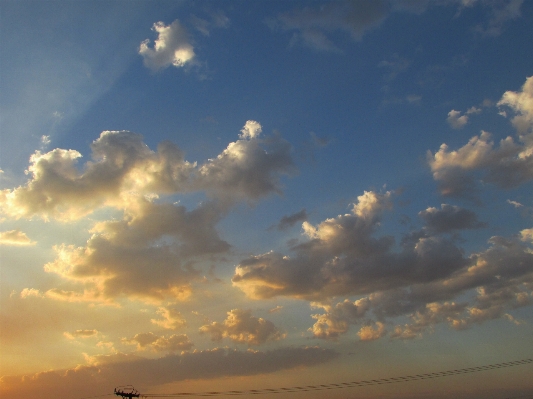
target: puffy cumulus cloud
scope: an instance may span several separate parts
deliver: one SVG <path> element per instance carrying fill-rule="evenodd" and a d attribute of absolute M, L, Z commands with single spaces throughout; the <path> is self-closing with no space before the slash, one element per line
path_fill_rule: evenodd
<path fill-rule="evenodd" d="M 367 31 L 380 25 L 388 13 L 388 3 L 384 1 L 364 0 L 366 1 L 346 1 L 328 2 L 318 8 L 309 8 L 299 9 L 279 15 L 275 21 L 270 21 L 271 28 L 292 32 L 291 46 L 300 43 L 320 51 L 340 51 L 327 36 L 338 30 L 347 33 L 354 40 L 360 40 Z"/>
<path fill-rule="evenodd" d="M 45 265 L 45 271 L 58 274 L 63 278 L 81 282 L 95 290 L 104 298 L 114 298 L 122 295 L 159 300 L 169 297 L 180 300 L 188 296 L 190 292 L 189 283 L 201 276 L 189 263 L 195 257 L 224 252 L 229 248 L 228 244 L 220 239 L 214 227 L 220 217 L 217 207 L 211 203 L 206 203 L 191 211 L 187 211 L 183 206 L 171 204 L 157 204 L 144 199 L 139 199 L 134 205 L 135 210 L 132 214 L 126 213 L 124 219 L 97 223 L 93 230 L 93 235 L 88 241 L 86 247 L 78 247 L 63 245 L 55 247 L 57 255 L 55 260 Z"/>
<path fill-rule="evenodd" d="M 178 335 L 174 334 L 167 338 L 163 336 L 159 336 L 151 332 L 143 333 L 136 334 L 132 339 L 123 339 L 122 342 L 128 344 L 137 345 L 137 350 L 141 350 L 150 349 L 155 352 L 177 352 L 186 351 L 192 348 L 194 345 L 185 334 Z"/>
<path fill-rule="evenodd" d="M 355 324 L 364 318 L 370 307 L 370 302 L 368 298 L 363 298 L 352 302 L 348 299 L 338 303 L 334 306 L 327 304 L 311 303 L 314 308 L 322 308 L 327 312 L 324 314 L 313 314 L 312 317 L 317 320 L 310 330 L 315 338 L 332 339 L 336 339 L 341 335 L 347 332 L 350 324 Z"/>
<path fill-rule="evenodd" d="M 441 204 L 441 209 L 430 207 L 423 211 L 419 212 L 419 216 L 424 220 L 428 229 L 437 232 L 448 232 L 456 230 L 471 229 L 476 229 L 486 227 L 486 223 L 478 221 L 477 216 L 475 212 L 456 206 L 445 204 Z"/>
<path fill-rule="evenodd" d="M 260 345 L 268 341 L 274 341 L 282 339 L 286 336 L 270 321 L 252 316 L 251 311 L 249 310 L 234 309 L 226 313 L 229 316 L 221 323 L 215 322 L 201 327 L 199 332 L 210 334 L 213 341 L 220 341 L 225 337 L 236 343 L 251 345 Z"/>
<path fill-rule="evenodd" d="M 371 325 L 364 326 L 358 331 L 357 335 L 361 341 L 371 341 L 376 340 L 380 338 L 386 334 L 386 330 L 384 324 L 380 322 L 376 322 L 374 327 Z"/>
<path fill-rule="evenodd" d="M 153 71 L 157 71 L 172 65 L 176 67 L 182 67 L 187 63 L 192 62 L 195 56 L 194 49 L 191 43 L 186 30 L 177 19 L 167 26 L 162 22 L 155 22 L 152 29 L 158 36 L 154 43 L 153 49 L 149 46 L 151 41 L 147 39 L 140 44 L 139 53 L 143 58 L 144 65 Z"/>
<path fill-rule="evenodd" d="M 328 219 L 314 226 L 307 222 L 303 223 L 304 234 L 309 239 L 291 249 L 296 255 L 292 257 L 273 252 L 253 256 L 240 262 L 237 266 L 232 280 L 234 285 L 240 288 L 252 298 L 268 298 L 280 295 L 313 300 L 320 300 L 341 295 L 358 295 L 443 278 L 466 265 L 469 261 L 463 257 L 463 253 L 451 240 L 436 236 L 423 236 L 406 245 L 401 252 L 394 252 L 394 239 L 389 236 L 375 238 L 374 234 L 380 224 L 382 213 L 391 207 L 390 192 L 383 194 L 365 192 L 354 206 L 351 213 Z"/>
<path fill-rule="evenodd" d="M 86 329 L 79 329 L 72 332 L 64 332 L 64 336 L 69 339 L 72 340 L 79 338 L 86 338 L 95 337 L 98 335 L 98 331 L 93 329 L 90 330 Z"/>
<path fill-rule="evenodd" d="M 112 392 L 118 381 L 135 381 L 136 385 L 152 389 L 163 384 L 192 379 L 209 379 L 223 377 L 246 376 L 270 373 L 277 371 L 306 367 L 322 364 L 337 358 L 339 354 L 333 350 L 314 347 L 292 347 L 288 348 L 280 348 L 270 351 L 241 351 L 215 348 L 211 350 L 186 352 L 179 354 L 172 354 L 156 359 L 146 359 L 131 355 L 117 354 L 106 356 L 106 361 L 101 357 L 94 364 L 78 366 L 72 369 L 48 371 L 32 375 L 20 376 L 5 376 L 0 379 L 0 396 L 15 399 L 20 399 L 37 396 L 43 399 L 54 399 L 58 397 L 78 397 L 80 392 L 89 395 L 99 395 L 103 392 Z"/>
<path fill-rule="evenodd" d="M 490 133 L 483 131 L 479 136 L 475 136 L 465 145 L 457 150 L 450 150 L 446 144 L 442 144 L 440 148 L 435 154 L 428 152 L 427 159 L 435 180 L 438 181 L 441 194 L 449 196 L 461 196 L 475 198 L 476 190 L 476 178 L 480 175 L 485 182 L 492 183 L 504 188 L 511 188 L 529 181 L 533 178 L 533 77 L 529 77 L 520 92 L 507 91 L 498 103 L 500 107 L 510 107 L 516 114 L 511 121 L 519 133 L 517 142 L 511 137 L 503 138 L 497 146 L 493 141 Z"/>
<path fill-rule="evenodd" d="M 451 110 L 448 114 L 447 121 L 450 126 L 455 129 L 458 129 L 464 127 L 468 122 L 468 115 L 461 115 L 461 111 Z"/>
<path fill-rule="evenodd" d="M 389 336 L 404 339 L 418 337 L 438 323 L 445 323 L 454 329 L 463 329 L 490 319 L 501 318 L 512 321 L 512 310 L 531 303 L 533 288 L 533 232 L 526 228 L 514 237 L 492 237 L 486 250 L 468 255 L 457 245 L 455 235 L 446 238 L 442 233 L 484 227 L 474 213 L 462 208 L 444 204 L 441 209 L 429 208 L 419 214 L 427 223 L 421 231 L 407 234 L 396 250 L 392 237 L 378 237 L 376 233 L 384 212 L 391 207 L 391 193 L 365 192 L 354 205 L 351 213 L 327 219 L 317 225 L 303 222 L 303 234 L 307 239 L 292 247 L 292 256 L 271 252 L 242 260 L 237 266 L 232 281 L 250 297 L 259 299 L 283 296 L 321 302 L 312 302 L 312 307 L 324 309 L 324 313 L 312 315 L 316 323 L 308 330 L 317 338 L 336 340 L 348 332 L 351 325 L 360 325 L 361 339 L 385 336 L 385 324 L 397 324 Z M 349 295 L 363 296 L 354 301 L 350 298 L 333 304 L 333 298 Z M 408 317 L 410 322 L 401 326 L 396 319 Z M 457 297 L 463 298 L 461 303 L 455 303 Z"/>
<path fill-rule="evenodd" d="M 446 322 L 455 329 L 460 329 L 463 327 L 459 317 L 465 311 L 466 303 L 459 304 L 452 302 L 445 302 L 443 303 L 429 303 L 409 316 L 411 323 L 400 325 L 396 325 L 390 337 L 394 339 L 411 339 L 421 337 L 426 330 L 432 330 L 435 325 L 441 323 Z"/>
<path fill-rule="evenodd" d="M 263 127 L 256 121 L 247 121 L 244 127 L 241 131 L 240 140 L 230 143 L 224 151 L 216 158 L 210 160 L 199 167 L 195 182 L 197 188 L 203 189 L 221 198 L 234 199 L 257 199 L 273 192 L 281 193 L 279 175 L 291 173 L 295 168 L 291 157 L 291 145 L 278 135 L 264 139 L 259 138 Z"/>
<path fill-rule="evenodd" d="M 131 213 L 136 197 L 192 192 L 202 190 L 226 200 L 254 200 L 274 192 L 280 193 L 279 175 L 289 173 L 294 169 L 290 144 L 277 135 L 263 139 L 259 138 L 262 129 L 258 122 L 248 121 L 241 132 L 240 139 L 232 143 L 216 158 L 209 160 L 199 167 L 194 163 L 187 162 L 182 151 L 175 145 L 169 142 L 160 143 L 156 152 L 151 150 L 143 141 L 142 136 L 128 131 L 105 131 L 91 144 L 92 160 L 79 169 L 77 163 L 81 155 L 78 151 L 57 149 L 44 154 L 38 151 L 31 157 L 28 172 L 30 178 L 24 186 L 0 191 L 0 202 L 4 215 L 15 218 L 29 218 L 36 216 L 46 219 L 74 220 L 84 216 L 103 206 L 110 206 L 122 210 L 129 207 Z"/>
<path fill-rule="evenodd" d="M 80 170 L 77 166 L 77 162 L 81 155 L 78 151 L 70 150 L 56 149 L 44 154 L 38 151 L 31 156 L 28 171 L 30 178 L 26 185 L 11 190 L 7 189 L 0 192 L 0 202 L 6 215 L 14 218 L 39 216 L 45 219 L 52 218 L 71 220 L 83 217 L 101 206 L 114 206 L 120 209 L 124 208 L 124 196 L 131 191 L 141 195 L 154 192 L 169 193 L 180 191 L 189 177 L 194 166 L 184 160 L 181 150 L 169 142 L 160 143 L 157 153 L 152 151 L 144 144 L 140 135 L 126 131 L 104 131 L 91 145 L 93 161 L 89 162 Z"/>
<path fill-rule="evenodd" d="M 520 92 L 508 91 L 504 93 L 497 105 L 501 107 L 503 106 L 510 107 L 516 114 L 512 119 L 513 124 L 520 134 L 524 135 L 522 140 L 533 140 L 530 135 L 525 136 L 528 132 L 533 134 L 533 76 L 527 78 Z"/>
<path fill-rule="evenodd" d="M 36 243 L 29 238 L 25 233 L 18 230 L 12 230 L 0 232 L 0 245 L 18 246 L 22 246 L 35 245 Z"/>
<path fill-rule="evenodd" d="M 152 323 L 166 329 L 170 329 L 174 330 L 182 328 L 186 326 L 186 322 L 181 313 L 173 308 L 167 307 L 159 307 L 156 312 L 158 314 L 163 318 L 159 319 L 151 319 Z"/>
<path fill-rule="evenodd" d="M 231 246 L 220 238 L 215 227 L 236 200 L 254 200 L 273 192 L 282 192 L 279 182 L 280 174 L 289 173 L 293 168 L 290 145 L 279 136 L 261 138 L 261 124 L 249 120 L 241 131 L 239 140 L 229 144 L 222 154 L 200 166 L 185 161 L 182 151 L 172 143 L 162 142 L 154 152 L 143 142 L 142 136 L 126 131 L 105 131 L 91 144 L 92 160 L 79 168 L 77 162 L 82 155 L 77 151 L 56 149 L 45 154 L 37 152 L 32 156 L 28 173 L 30 177 L 25 185 L 12 189 L 3 190 L 0 194 L 1 209 L 8 216 L 14 218 L 40 217 L 45 219 L 76 220 L 103 207 L 111 207 L 122 213 L 122 218 L 96 222 L 91 230 L 93 234 L 85 246 L 77 247 L 63 244 L 55 246 L 57 258 L 44 266 L 46 271 L 55 273 L 68 280 L 84 284 L 84 292 L 53 289 L 46 292 L 46 296 L 66 301 L 111 301 L 121 295 L 159 301 L 165 298 L 184 299 L 191 293 L 190 283 L 200 275 L 193 265 L 202 258 L 227 252 Z M 178 204 L 163 203 L 158 196 L 205 190 L 213 199 L 189 210 Z M 169 326 L 179 321 L 169 313 L 169 319 L 159 321 Z"/>

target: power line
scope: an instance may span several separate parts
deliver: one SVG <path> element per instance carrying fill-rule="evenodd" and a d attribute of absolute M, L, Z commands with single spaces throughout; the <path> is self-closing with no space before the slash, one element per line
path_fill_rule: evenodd
<path fill-rule="evenodd" d="M 150 393 L 144 394 L 140 394 L 140 398 L 162 398 L 187 397 L 235 396 L 248 395 L 273 394 L 303 392 L 338 389 L 397 383 L 437 378 L 472 373 L 533 363 L 533 359 L 525 359 L 515 361 L 468 368 L 458 369 L 439 372 L 413 375 L 398 377 L 337 383 L 316 385 L 299 386 L 278 388 L 271 388 L 244 390 L 221 391 L 199 392 L 183 392 L 164 394 Z"/>

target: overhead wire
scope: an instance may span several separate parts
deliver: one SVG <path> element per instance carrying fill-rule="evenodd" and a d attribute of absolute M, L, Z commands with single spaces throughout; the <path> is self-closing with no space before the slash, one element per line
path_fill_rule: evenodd
<path fill-rule="evenodd" d="M 533 363 L 533 358 L 481 366 L 450 370 L 438 372 L 387 378 L 337 383 L 311 385 L 276 388 L 270 388 L 243 390 L 221 391 L 191 392 L 181 392 L 164 394 L 150 393 L 140 394 L 140 398 L 162 398 L 187 397 L 235 396 L 250 395 L 274 394 L 304 392 L 313 391 L 339 389 L 406 382 L 438 378 L 456 375 L 474 373 L 484 371 L 504 368 Z"/>

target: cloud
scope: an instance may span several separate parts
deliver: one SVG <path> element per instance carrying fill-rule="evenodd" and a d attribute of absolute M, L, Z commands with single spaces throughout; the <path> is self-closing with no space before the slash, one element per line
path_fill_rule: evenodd
<path fill-rule="evenodd" d="M 0 232 L 0 245 L 19 246 L 25 246 L 34 245 L 37 243 L 28 238 L 25 233 L 18 230 L 12 230 Z"/>
<path fill-rule="evenodd" d="M 426 223 L 427 228 L 432 230 L 438 233 L 456 230 L 471 229 L 476 229 L 486 227 L 486 224 L 478 221 L 475 213 L 466 209 L 446 204 L 442 204 L 440 210 L 433 207 L 427 208 L 426 210 L 419 212 L 419 215 Z"/>
<path fill-rule="evenodd" d="M 204 189 L 220 198 L 225 198 L 230 200 L 239 199 L 258 199 L 273 192 L 282 193 L 279 181 L 279 175 L 288 174 L 294 171 L 294 166 L 291 156 L 291 147 L 289 143 L 278 135 L 265 139 L 259 138 L 263 128 L 257 121 L 247 121 L 241 132 L 240 140 L 230 143 L 224 151 L 216 158 L 210 160 L 198 168 L 195 183 L 199 189 Z"/>
<path fill-rule="evenodd" d="M 85 329 L 80 329 L 72 332 L 64 332 L 64 336 L 69 339 L 73 340 L 77 338 L 86 338 L 95 337 L 98 335 L 98 331 L 93 329 L 89 330 Z"/>
<path fill-rule="evenodd" d="M 511 120 L 518 132 L 518 142 L 509 136 L 501 140 L 498 147 L 492 140 L 492 135 L 484 130 L 479 136 L 475 136 L 465 145 L 457 150 L 450 150 L 446 144 L 442 144 L 440 148 L 435 154 L 428 152 L 427 159 L 435 180 L 439 181 L 439 188 L 442 195 L 474 198 L 476 194 L 476 188 L 475 179 L 478 174 L 482 175 L 484 181 L 505 188 L 515 187 L 533 179 L 533 77 L 528 77 L 520 92 L 507 91 L 498 103 L 499 107 L 508 107 L 516 114 Z"/>
<path fill-rule="evenodd" d="M 82 283 L 85 289 L 83 293 L 63 290 L 48 290 L 47 296 L 68 301 L 111 301 L 122 295 L 155 302 L 168 298 L 180 301 L 191 294 L 190 283 L 200 278 L 200 271 L 194 268 L 195 263 L 210 256 L 226 253 L 231 246 L 219 236 L 215 226 L 237 200 L 254 201 L 273 192 L 281 193 L 280 175 L 293 171 L 290 145 L 279 136 L 261 138 L 262 127 L 258 122 L 248 121 L 241 131 L 239 140 L 230 144 L 219 156 L 200 165 L 186 161 L 182 152 L 176 145 L 166 142 L 159 144 L 157 151 L 153 151 L 142 141 L 142 136 L 126 131 L 105 131 L 91 144 L 92 160 L 79 168 L 76 162 L 82 155 L 74 150 L 56 149 L 44 154 L 37 151 L 32 157 L 28 173 L 31 177 L 24 186 L 0 191 L 1 210 L 10 218 L 29 218 L 38 216 L 44 219 L 75 220 L 106 207 L 120 211 L 122 216 L 112 220 L 95 222 L 91 230 L 92 235 L 85 246 L 76 247 L 64 244 L 55 246 L 56 259 L 45 265 L 45 271 L 54 273 L 71 282 Z M 189 210 L 178 203 L 171 204 L 159 200 L 159 195 L 204 191 L 212 198 Z"/>
<path fill-rule="evenodd" d="M 328 219 L 314 226 L 307 222 L 303 222 L 303 231 L 309 240 L 291 248 L 296 253 L 293 257 L 274 252 L 253 256 L 240 262 L 237 266 L 232 280 L 234 285 L 240 288 L 251 298 L 268 298 L 281 295 L 312 300 L 320 300 L 346 294 L 357 295 L 443 278 L 466 265 L 469 261 L 463 257 L 462 251 L 450 240 L 439 236 L 425 236 L 405 245 L 401 252 L 393 252 L 394 240 L 388 236 L 377 238 L 373 236 L 381 220 L 382 213 L 391 207 L 390 192 L 383 194 L 372 192 L 365 192 L 354 205 L 351 213 Z"/>
<path fill-rule="evenodd" d="M 378 1 L 367 0 L 363 1 L 345 1 L 329 2 L 318 8 L 306 8 L 285 13 L 279 15 L 275 21 L 270 21 L 271 28 L 294 32 L 291 41 L 291 46 L 300 43 L 319 51 L 340 51 L 327 36 L 338 30 L 347 33 L 354 40 L 360 40 L 366 32 L 380 25 L 387 15 L 388 11 L 387 1 Z"/>
<path fill-rule="evenodd" d="M 475 31 L 483 36 L 488 36 L 490 37 L 499 36 L 502 32 L 506 23 L 521 16 L 521 7 L 523 3 L 523 0 L 506 0 L 508 1 L 480 2 L 485 6 L 490 7 L 490 16 L 486 22 L 475 27 Z M 468 1 L 467 6 L 471 6 L 477 1 Z"/>
<path fill-rule="evenodd" d="M 172 353 L 190 350 L 194 345 L 185 334 L 178 335 L 174 334 L 167 338 L 163 336 L 159 336 L 151 332 L 147 333 L 142 333 L 136 334 L 132 339 L 123 339 L 122 342 L 128 344 L 137 345 L 137 350 L 150 349 L 155 352 L 170 352 Z"/>
<path fill-rule="evenodd" d="M 279 222 L 274 226 L 277 230 L 281 231 L 286 230 L 300 222 L 306 221 L 308 217 L 307 211 L 303 208 L 302 210 L 293 214 L 283 216 Z"/>
<path fill-rule="evenodd" d="M 380 338 L 386 334 L 386 330 L 384 324 L 380 322 L 376 322 L 374 327 L 371 325 L 364 326 L 359 330 L 357 334 L 361 341 L 371 341 L 376 340 Z"/>
<path fill-rule="evenodd" d="M 126 295 L 132 297 L 159 300 L 169 297 L 175 300 L 182 300 L 190 295 L 190 282 L 200 278 L 200 272 L 185 262 L 193 257 L 226 252 L 229 248 L 228 244 L 220 239 L 214 227 L 220 218 L 220 213 L 213 203 L 205 203 L 190 212 L 183 206 L 165 203 L 159 204 L 143 199 L 139 199 L 132 204 L 133 212 L 127 212 L 123 220 L 98 222 L 93 229 L 93 234 L 84 248 L 64 245 L 54 247 L 57 255 L 55 260 L 45 265 L 45 271 L 56 273 L 65 279 L 80 282 L 95 290 L 106 299 Z"/>
<path fill-rule="evenodd" d="M 364 318 L 370 307 L 370 302 L 368 298 L 363 298 L 352 302 L 348 299 L 338 303 L 334 306 L 327 304 L 311 303 L 312 307 L 318 308 L 322 308 L 327 312 L 324 314 L 315 314 L 311 316 L 317 320 L 310 330 L 315 338 L 330 339 L 336 340 L 341 335 L 347 332 L 350 324 L 355 324 Z"/>
<path fill-rule="evenodd" d="M 281 193 L 280 176 L 294 171 L 290 144 L 278 135 L 263 139 L 259 137 L 262 129 L 258 122 L 247 121 L 237 141 L 231 143 L 221 154 L 199 166 L 184 159 L 184 154 L 176 145 L 169 142 L 160 143 L 155 153 L 143 141 L 142 136 L 128 131 L 104 131 L 91 145 L 93 161 L 87 162 L 81 170 L 76 165 L 82 154 L 74 150 L 55 149 L 47 153 L 36 152 L 31 156 L 28 171 L 30 178 L 24 186 L 0 191 L 0 201 L 3 213 L 12 218 L 28 218 L 38 216 L 44 219 L 75 220 L 85 216 L 104 206 L 120 209 L 130 208 L 128 201 L 137 202 L 136 196 L 182 193 L 201 191 L 230 203 L 236 200 L 256 200 L 274 192 Z"/>
<path fill-rule="evenodd" d="M 270 373 L 281 370 L 288 370 L 300 367 L 309 367 L 325 363 L 339 357 L 338 353 L 332 350 L 315 347 L 288 347 L 265 352 L 259 351 L 240 351 L 216 348 L 210 350 L 186 352 L 176 355 L 171 354 L 157 359 L 147 359 L 132 355 L 119 354 L 97 357 L 92 365 L 81 365 L 69 370 L 54 370 L 26 376 L 5 376 L 0 379 L 0 396 L 20 399 L 35 396 L 44 399 L 53 399 L 59 397 L 78 397 L 80 392 L 89 395 L 100 395 L 104 392 L 112 392 L 118 381 L 135 381 L 136 386 L 142 386 L 151 389 L 163 384 L 192 379 L 208 379 L 224 377 L 246 376 Z"/>
<path fill-rule="evenodd" d="M 283 308 L 283 306 L 279 305 L 275 306 L 277 307 L 268 310 L 268 313 L 276 313 L 280 312 Z"/>
<path fill-rule="evenodd" d="M 230 22 L 228 17 L 221 11 L 216 12 L 209 12 L 208 19 L 199 18 L 195 15 L 191 16 L 191 22 L 195 29 L 205 36 L 210 36 L 210 30 L 214 28 L 227 28 Z"/>
<path fill-rule="evenodd" d="M 512 123 L 520 134 L 521 140 L 530 145 L 533 140 L 530 133 L 533 133 L 533 76 L 527 78 L 520 92 L 506 91 L 500 100 L 497 104 L 500 107 L 510 107 L 516 114 L 512 119 Z"/>
<path fill-rule="evenodd" d="M 180 312 L 172 308 L 166 307 L 159 307 L 156 313 L 160 315 L 163 319 L 151 319 L 152 323 L 166 329 L 170 329 L 174 330 L 182 328 L 186 326 L 186 321 L 182 317 Z"/>
<path fill-rule="evenodd" d="M 401 57 L 395 52 L 390 59 L 379 62 L 377 66 L 380 68 L 386 68 L 389 72 L 385 74 L 384 79 L 386 81 L 391 81 L 395 79 L 397 75 L 404 71 L 410 66 L 411 62 L 410 60 Z"/>
<path fill-rule="evenodd" d="M 251 345 L 261 345 L 268 341 L 274 341 L 282 339 L 285 335 L 279 331 L 272 322 L 264 319 L 252 316 L 250 310 L 234 309 L 226 313 L 229 315 L 223 323 L 214 322 L 210 324 L 201 327 L 199 332 L 210 334 L 213 341 L 220 341 L 224 338 L 228 338 L 232 341 L 236 343 Z"/>
<path fill-rule="evenodd" d="M 187 63 L 192 62 L 195 56 L 194 49 L 191 43 L 186 30 L 180 23 L 179 20 L 175 20 L 171 24 L 167 26 L 162 22 L 158 22 L 154 23 L 152 30 L 158 34 L 158 38 L 155 40 L 153 48 L 149 47 L 150 42 L 149 38 L 140 43 L 139 54 L 143 57 L 145 66 L 155 72 L 171 65 L 178 67 L 182 67 Z"/>
<path fill-rule="evenodd" d="M 451 328 L 460 329 L 495 318 L 502 318 L 512 321 L 509 311 L 531 302 L 533 291 L 533 272 L 530 267 L 533 263 L 533 233 L 527 228 L 514 237 L 492 237 L 486 250 L 466 256 L 453 237 L 447 238 L 441 234 L 459 230 L 481 228 L 485 226 L 472 211 L 443 203 L 440 209 L 430 207 L 418 214 L 427 224 L 421 231 L 407 234 L 397 250 L 391 237 L 380 237 L 376 234 L 384 212 L 391 208 L 391 193 L 365 192 L 354 205 L 351 213 L 327 219 L 315 226 L 307 222 L 303 223 L 303 233 L 308 239 L 291 248 L 293 255 L 284 255 L 273 251 L 242 260 L 236 267 L 232 282 L 252 298 L 260 299 L 281 296 L 311 300 L 313 308 L 321 308 L 326 312 L 312 315 L 316 322 L 309 330 L 315 338 L 335 340 L 348 332 L 351 325 L 360 325 L 360 339 L 376 339 L 386 335 L 385 324 L 399 317 L 407 317 L 411 321 L 405 325 L 397 324 L 389 336 L 404 339 L 419 336 L 438 323 L 447 323 Z M 478 293 L 462 303 L 453 302 L 455 298 L 471 290 Z M 330 302 L 336 297 L 350 295 L 360 296 L 355 300 L 346 299 L 335 304 Z"/>
<path fill-rule="evenodd" d="M 447 122 L 449 123 L 451 127 L 455 129 L 459 129 L 465 126 L 468 122 L 468 116 L 466 115 L 462 115 L 461 117 L 461 111 L 451 110 L 448 114 Z"/>
<path fill-rule="evenodd" d="M 169 193 L 179 191 L 186 183 L 194 166 L 184 160 L 182 151 L 169 142 L 160 143 L 157 153 L 150 150 L 142 140 L 142 136 L 126 131 L 104 131 L 91 145 L 93 162 L 87 162 L 81 172 L 76 165 L 82 154 L 74 150 L 55 149 L 47 153 L 35 152 L 30 159 L 30 165 L 27 172 L 30 177 L 26 185 L 11 190 L 7 189 L 0 192 L 0 202 L 3 206 L 4 213 L 13 218 L 30 218 L 36 215 L 45 219 L 76 220 L 103 206 L 112 206 L 122 209 L 124 196 L 131 192 L 142 195 L 154 192 Z"/>

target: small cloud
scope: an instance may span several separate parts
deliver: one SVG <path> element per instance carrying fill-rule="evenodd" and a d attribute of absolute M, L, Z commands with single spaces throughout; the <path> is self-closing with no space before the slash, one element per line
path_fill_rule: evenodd
<path fill-rule="evenodd" d="M 0 245 L 19 246 L 25 246 L 34 245 L 37 243 L 29 239 L 26 234 L 18 230 L 11 230 L 9 231 L 0 232 Z"/>
<path fill-rule="evenodd" d="M 88 330 L 90 329 L 78 329 L 80 330 L 76 330 L 73 332 L 64 332 L 63 335 L 67 338 L 71 340 L 73 340 L 79 338 L 85 339 L 86 338 L 96 337 L 98 335 L 98 331 L 94 329 Z"/>
<path fill-rule="evenodd" d="M 38 289 L 30 288 L 25 288 L 21 291 L 20 296 L 20 297 L 24 299 L 30 297 L 43 297 L 43 296 Z"/>
<path fill-rule="evenodd" d="M 178 335 L 174 334 L 167 338 L 163 336 L 159 336 L 151 332 L 143 333 L 136 334 L 132 339 L 122 339 L 122 343 L 129 345 L 137 345 L 137 350 L 150 349 L 155 352 L 169 352 L 171 353 L 185 351 L 191 349 L 194 345 L 185 334 Z"/>
<path fill-rule="evenodd" d="M 477 25 L 474 30 L 481 35 L 487 37 L 492 37 L 499 36 L 503 31 L 505 26 L 508 22 L 518 18 L 522 15 L 520 9 L 523 3 L 523 0 L 511 0 L 504 2 L 479 2 L 484 6 L 490 8 L 490 17 L 486 23 Z M 474 5 L 475 1 L 473 0 L 467 0 L 468 6 Z"/>
<path fill-rule="evenodd" d="M 157 22 L 153 25 L 152 30 L 158 33 L 158 38 L 155 40 L 153 48 L 149 47 L 150 40 L 146 39 L 140 44 L 139 53 L 144 59 L 144 65 L 155 72 L 171 65 L 178 67 L 182 67 L 187 63 L 192 62 L 195 56 L 194 49 L 189 39 L 186 29 L 180 24 L 179 20 L 176 20 L 167 26 L 162 22 Z"/>
<path fill-rule="evenodd" d="M 474 106 L 473 106 L 467 110 L 466 113 L 467 114 L 478 114 L 482 112 L 482 109 Z"/>
<path fill-rule="evenodd" d="M 163 318 L 161 319 L 151 319 L 152 323 L 166 329 L 170 329 L 175 330 L 186 326 L 186 321 L 182 318 L 181 313 L 175 310 L 175 309 L 163 307 L 159 307 L 156 312 Z"/>
<path fill-rule="evenodd" d="M 308 7 L 279 15 L 277 19 L 267 22 L 272 29 L 278 29 L 285 31 L 294 32 L 289 45 L 302 44 L 319 51 L 330 52 L 340 52 L 340 50 L 328 36 L 340 31 L 349 34 L 353 40 L 361 40 L 366 32 L 380 25 L 389 13 L 388 5 L 385 1 L 377 0 L 352 2 L 348 1 L 340 1 L 330 2 L 323 6 L 315 9 Z"/>
<path fill-rule="evenodd" d="M 459 129 L 465 126 L 468 122 L 468 116 L 466 115 L 462 115 L 461 117 L 461 111 L 451 110 L 448 114 L 448 116 L 447 121 L 450 126 L 455 129 Z"/>
<path fill-rule="evenodd" d="M 51 142 L 50 137 L 51 136 L 46 135 L 42 135 L 41 138 L 41 144 L 40 148 L 42 152 L 43 151 L 47 149 Z"/>
<path fill-rule="evenodd" d="M 220 341 L 224 338 L 228 338 L 232 341 L 236 343 L 251 345 L 259 345 L 269 341 L 275 341 L 285 338 L 285 334 L 281 333 L 275 325 L 270 321 L 252 316 L 249 310 L 234 309 L 226 313 L 229 316 L 221 323 L 215 322 L 201 327 L 199 332 L 210 334 L 213 341 Z"/>
<path fill-rule="evenodd" d="M 386 332 L 384 324 L 380 322 L 376 322 L 374 327 L 370 325 L 364 326 L 359 330 L 357 334 L 361 341 L 371 341 L 376 340 L 384 336 Z"/>
<path fill-rule="evenodd" d="M 282 217 L 280 221 L 274 226 L 277 230 L 281 231 L 286 230 L 298 223 L 306 221 L 308 219 L 308 215 L 306 209 L 302 209 L 302 210 L 296 213 L 290 215 L 286 215 Z"/>
<path fill-rule="evenodd" d="M 217 12 L 210 12 L 207 18 L 208 19 L 200 18 L 194 15 L 191 17 L 190 21 L 194 28 L 199 31 L 202 35 L 206 36 L 210 36 L 210 32 L 212 28 L 227 28 L 230 22 L 228 18 L 223 12 L 219 11 Z"/>
<path fill-rule="evenodd" d="M 519 208 L 524 207 L 524 205 L 516 201 L 508 200 L 507 199 L 507 203 L 508 203 L 514 206 L 515 208 Z"/>
<path fill-rule="evenodd" d="M 283 306 L 280 305 L 276 306 L 276 307 L 269 310 L 268 313 L 276 313 L 280 312 L 283 308 Z"/>
<path fill-rule="evenodd" d="M 397 75 L 406 70 L 410 65 L 411 61 L 405 58 L 400 57 L 396 52 L 390 59 L 379 62 L 377 66 L 380 68 L 384 68 L 389 71 L 384 75 L 384 80 L 389 82 L 395 79 Z"/>
<path fill-rule="evenodd" d="M 486 223 L 478 221 L 477 216 L 474 212 L 460 207 L 446 204 L 442 204 L 440 209 L 432 207 L 426 209 L 426 210 L 419 212 L 419 216 L 426 222 L 427 228 L 437 233 L 455 231 L 453 230 L 476 229 L 486 227 Z"/>
<path fill-rule="evenodd" d="M 422 96 L 420 95 L 409 95 L 406 97 L 406 101 L 410 104 L 419 104 L 422 98 Z"/>

